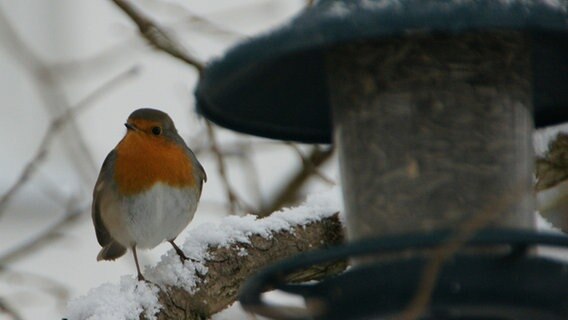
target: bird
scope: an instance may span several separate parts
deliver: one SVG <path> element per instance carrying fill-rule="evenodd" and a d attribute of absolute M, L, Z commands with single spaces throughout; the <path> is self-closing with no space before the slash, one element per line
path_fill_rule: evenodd
<path fill-rule="evenodd" d="M 114 260 L 122 256 L 131 248 L 136 266 L 139 281 L 145 280 L 140 270 L 136 249 L 150 249 L 165 241 L 171 244 L 183 263 L 189 259 L 174 241 L 179 234 L 192 220 L 198 204 L 207 175 L 202 165 L 178 133 L 173 121 L 167 113 L 152 108 L 142 108 L 132 112 L 125 123 L 126 129 L 125 135 L 105 159 L 94 187 L 92 206 L 92 218 L 97 240 L 102 248 L 97 256 L 97 260 Z"/>

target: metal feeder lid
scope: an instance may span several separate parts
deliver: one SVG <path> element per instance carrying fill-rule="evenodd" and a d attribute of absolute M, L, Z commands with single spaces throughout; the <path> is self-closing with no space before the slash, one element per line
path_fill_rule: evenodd
<path fill-rule="evenodd" d="M 207 66 L 196 89 L 197 109 L 205 117 L 222 126 L 241 132 L 275 139 L 292 140 L 309 143 L 330 143 L 332 134 L 330 103 L 326 79 L 324 52 L 333 46 L 365 40 L 392 38 L 414 32 L 456 34 L 469 31 L 500 30 L 523 30 L 532 35 L 534 60 L 533 81 L 535 126 L 540 127 L 568 121 L 568 0 L 509 0 L 505 1 L 487 0 L 320 0 L 314 7 L 305 10 L 286 25 L 279 29 L 247 41 L 229 50 L 225 56 Z"/>

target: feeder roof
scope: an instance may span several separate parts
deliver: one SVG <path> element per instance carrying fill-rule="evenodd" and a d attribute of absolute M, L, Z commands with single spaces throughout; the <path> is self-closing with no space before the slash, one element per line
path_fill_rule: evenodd
<path fill-rule="evenodd" d="M 305 10 L 281 28 L 244 42 L 228 51 L 225 56 L 209 64 L 204 72 L 196 89 L 197 107 L 199 112 L 217 124 L 241 132 L 269 138 L 314 143 L 327 143 L 331 141 L 331 111 L 326 80 L 324 52 L 334 46 L 363 40 L 392 38 L 415 32 L 457 34 L 470 31 L 496 30 L 525 30 L 533 36 L 533 73 L 534 115 L 536 128 L 568 121 L 568 0 L 321 0 L 313 7 Z"/>

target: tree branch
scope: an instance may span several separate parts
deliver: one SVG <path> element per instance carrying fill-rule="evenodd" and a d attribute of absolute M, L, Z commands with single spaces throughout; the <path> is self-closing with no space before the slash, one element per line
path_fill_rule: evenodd
<path fill-rule="evenodd" d="M 2 299 L 0 299 L 0 313 L 4 313 L 6 314 L 14 320 L 23 320 L 23 318 L 10 306 Z"/>
<path fill-rule="evenodd" d="M 150 282 L 139 282 L 133 278 L 123 277 L 120 284 L 106 284 L 92 290 L 85 296 L 70 302 L 68 318 L 76 320 L 107 317 L 110 311 L 116 317 L 124 316 L 146 319 L 153 316 L 160 320 L 171 319 L 183 319 L 188 320 L 207 319 L 236 301 L 237 294 L 244 281 L 259 270 L 275 262 L 303 252 L 334 246 L 343 243 L 343 229 L 338 213 L 333 211 L 338 204 L 333 201 L 337 195 L 333 193 L 332 197 L 314 199 L 315 206 L 308 205 L 275 213 L 268 217 L 259 219 L 251 215 L 244 217 L 227 217 L 219 225 L 203 225 L 192 230 L 182 248 L 189 253 L 192 259 L 182 264 L 173 250 L 163 257 L 157 265 L 145 269 L 145 275 Z M 347 263 L 343 261 L 309 267 L 293 274 L 287 279 L 291 282 L 301 282 L 318 279 L 341 272 L 346 268 Z M 132 310 L 138 310 L 138 314 L 132 314 Z M 327 206 L 323 209 L 322 202 Z"/>
<path fill-rule="evenodd" d="M 87 212 L 87 208 L 83 208 L 79 209 L 73 209 L 66 212 L 62 217 L 58 219 L 43 231 L 34 236 L 27 239 L 21 244 L 16 247 L 12 248 L 2 255 L 0 257 L 0 269 L 4 266 L 30 254 L 35 252 L 42 247 L 48 246 L 53 240 L 57 239 L 61 232 L 60 231 L 71 223 L 77 221 L 78 218 L 84 215 L 83 213 Z"/>
<path fill-rule="evenodd" d="M 248 205 L 244 204 L 244 201 L 239 198 L 234 190 L 230 184 L 227 174 L 225 161 L 223 152 L 220 149 L 217 142 L 215 133 L 213 125 L 210 121 L 206 120 L 205 125 L 206 123 L 207 134 L 209 141 L 210 149 L 216 159 L 219 175 L 225 191 L 229 205 L 229 213 L 236 214 L 238 208 L 240 207 L 246 211 L 250 211 L 251 209 Z"/>
<path fill-rule="evenodd" d="M 304 167 L 305 167 L 312 172 L 312 174 L 330 186 L 336 185 L 336 182 L 332 179 L 328 177 L 323 173 L 319 170 L 318 166 L 322 165 L 323 163 L 320 156 L 316 156 L 314 159 L 318 161 L 317 166 L 309 158 L 304 155 L 302 151 L 297 144 L 293 143 L 287 143 L 298 155 L 301 159 Z M 318 146 L 313 148 L 311 158 L 314 158 L 314 150 L 318 154 L 320 154 L 320 150 Z M 325 157 L 323 160 L 326 161 Z M 331 151 L 333 150 L 328 150 Z"/>
<path fill-rule="evenodd" d="M 52 120 L 47 131 L 44 135 L 38 148 L 34 156 L 25 166 L 22 172 L 15 182 L 5 193 L 0 196 L 0 217 L 2 216 L 7 205 L 12 197 L 20 190 L 36 171 L 39 165 L 43 162 L 56 135 L 66 125 L 79 113 L 83 111 L 105 93 L 118 87 L 119 84 L 130 78 L 137 73 L 137 68 L 133 67 L 111 79 L 98 88 L 79 102 L 75 107 L 68 109 L 61 115 Z"/>
<path fill-rule="evenodd" d="M 240 39 L 245 37 L 245 34 L 241 33 L 236 30 L 226 27 L 199 14 L 189 9 L 189 5 L 183 5 L 177 2 L 164 1 L 160 0 L 145 0 L 154 6 L 158 6 L 162 11 L 167 10 L 163 13 L 166 15 L 179 15 L 181 12 L 184 17 L 168 25 L 168 27 L 172 28 L 179 32 L 181 28 L 185 27 L 189 28 L 190 27 L 193 32 L 200 28 L 210 34 L 213 35 L 230 37 L 232 39 Z"/>
<path fill-rule="evenodd" d="M 538 192 L 552 187 L 564 181 L 568 180 L 568 133 L 559 133 L 549 144 L 548 150 L 543 157 L 537 157 L 536 162 L 536 175 L 537 181 L 535 185 L 535 190 Z"/>
<path fill-rule="evenodd" d="M 330 159 L 333 153 L 333 148 L 326 149 L 322 149 L 316 146 L 312 150 L 308 156 L 302 159 L 303 165 L 296 174 L 291 177 L 281 190 L 267 206 L 259 211 L 259 216 L 266 216 L 273 212 L 294 201 L 296 198 L 300 189 L 317 170 L 320 166 Z"/>
<path fill-rule="evenodd" d="M 535 185 L 537 204 L 537 209 L 541 216 L 555 227 L 565 232 L 568 232 L 568 194 L 568 134 L 564 133 L 558 133 L 556 137 L 550 141 L 547 152 L 541 157 L 537 157 L 536 162 L 536 181 Z"/>
<path fill-rule="evenodd" d="M 204 66 L 198 59 L 189 54 L 185 48 L 175 41 L 173 39 L 171 35 L 130 3 L 124 0 L 112 0 L 123 12 L 129 16 L 132 21 L 136 24 L 142 36 L 157 48 L 186 63 L 196 68 L 200 75 L 203 72 Z"/>
<path fill-rule="evenodd" d="M 40 96 L 44 104 L 48 111 L 56 116 L 69 110 L 71 106 L 60 83 L 56 75 L 35 53 L 20 37 L 10 22 L 7 15 L 0 9 L 0 39 L 4 41 L 3 46 L 21 68 L 25 70 L 32 79 L 33 86 Z M 96 177 L 95 170 L 96 166 L 88 148 L 76 123 L 72 118 L 61 138 L 64 140 L 65 152 L 70 158 L 84 185 L 90 185 Z"/>
<path fill-rule="evenodd" d="M 4 281 L 10 284 L 15 284 L 19 286 L 30 286 L 36 288 L 45 293 L 55 298 L 60 306 L 64 306 L 67 302 L 69 298 L 69 290 L 66 285 L 46 276 L 29 272 L 12 269 L 5 269 L 0 266 L 0 270 L 3 274 Z"/>
<path fill-rule="evenodd" d="M 222 247 L 211 247 L 208 251 L 210 258 L 205 264 L 208 273 L 200 279 L 200 288 L 194 293 L 190 293 L 177 287 L 170 287 L 159 292 L 159 300 L 163 308 L 157 316 L 158 320 L 173 319 L 206 319 L 227 307 L 235 301 L 241 284 L 251 275 L 260 269 L 276 261 L 307 251 L 340 244 L 343 240 L 342 226 L 337 214 L 303 226 L 294 228 L 292 232 L 286 231 L 274 233 L 268 238 L 257 235 L 250 236 L 250 243 L 237 243 L 226 248 Z M 343 271 L 346 266 L 346 261 L 312 267 L 297 273 L 291 276 L 294 282 L 299 282 L 319 279 Z M 241 249 L 246 249 L 247 254 L 243 257 Z"/>

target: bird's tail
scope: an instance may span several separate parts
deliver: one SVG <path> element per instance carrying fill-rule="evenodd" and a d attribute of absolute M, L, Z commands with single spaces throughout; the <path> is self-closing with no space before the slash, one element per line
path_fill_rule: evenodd
<path fill-rule="evenodd" d="M 110 243 L 103 247 L 97 256 L 97 261 L 104 260 L 114 260 L 120 257 L 125 254 L 127 250 L 126 248 L 115 241 L 111 241 Z"/>

